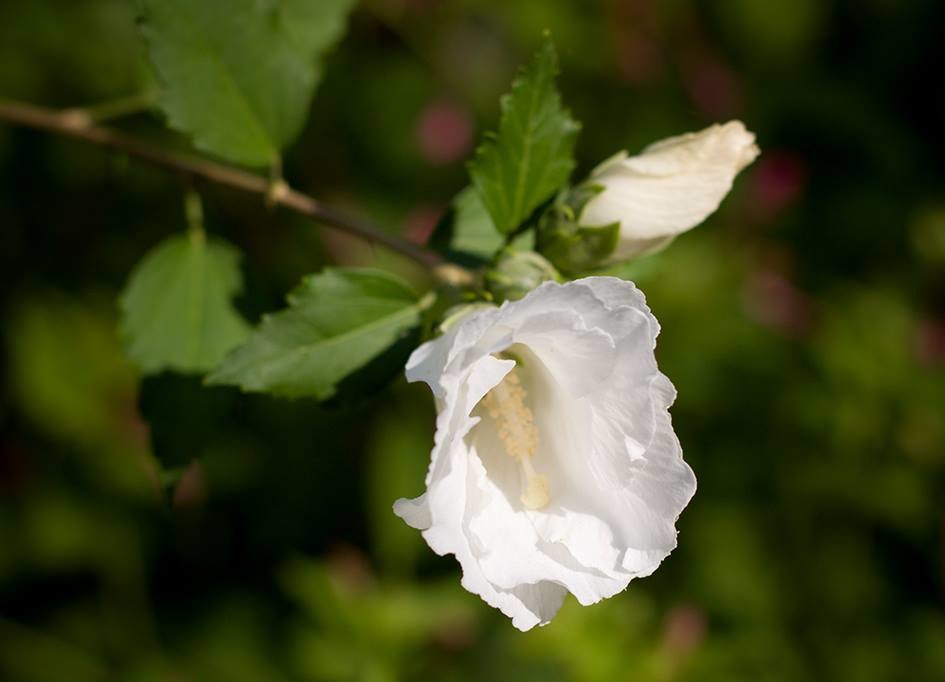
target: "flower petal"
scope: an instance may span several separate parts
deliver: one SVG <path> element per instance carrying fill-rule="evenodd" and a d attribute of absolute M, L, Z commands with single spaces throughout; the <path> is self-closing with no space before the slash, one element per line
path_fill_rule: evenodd
<path fill-rule="evenodd" d="M 714 125 L 702 131 L 670 138 L 652 145 L 636 156 L 627 158 L 615 157 L 598 167 L 590 179 L 594 183 L 603 186 L 603 191 L 588 202 L 581 215 L 580 224 L 588 226 L 603 226 L 620 223 L 621 241 L 616 254 L 616 258 L 625 258 L 662 248 L 674 236 L 699 224 L 715 211 L 730 189 L 737 173 L 754 160 L 759 153 L 754 136 L 737 120 L 723 125 Z"/>
<path fill-rule="evenodd" d="M 432 524 L 432 517 L 425 493 L 413 499 L 402 498 L 395 501 L 393 508 L 394 513 L 401 518 L 411 527 L 420 530 L 427 530 Z"/>
<path fill-rule="evenodd" d="M 414 500 L 397 500 L 395 512 L 417 528 L 437 554 L 454 554 L 463 568 L 463 586 L 512 618 L 514 626 L 523 630 L 549 621 L 569 591 L 583 604 L 590 604 L 623 590 L 632 578 L 650 574 L 676 545 L 675 520 L 695 491 L 695 478 L 683 460 L 667 411 L 676 394 L 671 384 L 658 370 L 652 351 L 660 328 L 634 284 L 613 278 L 594 277 L 563 285 L 548 282 L 518 301 L 470 315 L 441 337 L 419 348 L 408 362 L 408 379 L 426 381 L 434 391 L 439 411 L 426 492 Z M 493 419 L 487 416 L 481 401 L 514 368 L 528 396 L 539 436 L 538 447 L 529 457 L 529 464 L 547 480 L 550 493 L 547 505 L 539 509 L 526 508 L 522 500 L 524 468 L 506 450 Z M 511 351 L 517 362 L 500 355 Z"/>

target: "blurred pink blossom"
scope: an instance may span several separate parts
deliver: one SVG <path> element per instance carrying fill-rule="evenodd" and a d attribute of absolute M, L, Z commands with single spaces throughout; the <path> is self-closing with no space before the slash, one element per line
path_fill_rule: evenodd
<path fill-rule="evenodd" d="M 914 342 L 914 353 L 921 364 L 928 366 L 938 366 L 945 363 L 945 321 L 933 319 L 925 319 L 920 321 L 915 333 Z"/>
<path fill-rule="evenodd" d="M 443 165 L 455 162 L 467 156 L 472 147 L 474 130 L 471 116 L 467 109 L 451 101 L 442 99 L 432 101 L 425 106 L 421 112 L 416 125 L 416 137 L 422 156 L 433 165 Z"/>
<path fill-rule="evenodd" d="M 684 86 L 690 98 L 699 110 L 709 119 L 724 119 L 737 117 L 742 107 L 742 92 L 741 85 L 735 73 L 728 65 L 707 50 L 695 50 L 682 63 Z"/>
<path fill-rule="evenodd" d="M 644 85 L 661 77 L 665 70 L 662 40 L 659 34 L 652 0 L 620 0 L 615 4 L 613 20 L 617 71 L 626 82 L 636 85 Z"/>
<path fill-rule="evenodd" d="M 430 238 L 437 224 L 444 212 L 442 208 L 430 203 L 420 202 L 407 215 L 404 222 L 405 226 L 404 234 L 407 239 L 418 244 L 426 244 Z"/>
<path fill-rule="evenodd" d="M 346 543 L 340 543 L 330 549 L 327 559 L 328 568 L 333 578 L 343 585 L 345 589 L 358 593 L 364 593 L 376 585 L 376 578 L 367 557 L 361 549 Z"/>
<path fill-rule="evenodd" d="M 748 277 L 744 293 L 744 304 L 747 314 L 760 324 L 790 337 L 797 338 L 805 336 L 812 328 L 814 321 L 814 313 L 813 306 L 808 296 L 795 287 L 789 279 L 779 272 L 772 270 L 757 270 Z"/>
<path fill-rule="evenodd" d="M 176 509 L 188 509 L 201 506 L 205 502 L 207 495 L 207 484 L 203 468 L 198 460 L 192 460 L 185 469 L 173 493 L 172 506 Z"/>
<path fill-rule="evenodd" d="M 707 34 L 703 25 L 690 16 L 673 40 L 674 46 L 668 53 L 679 56 L 677 64 L 683 89 L 697 109 L 709 120 L 739 118 L 743 108 L 744 96 L 742 82 L 737 72 L 726 59 L 713 37 Z"/>
<path fill-rule="evenodd" d="M 623 79 L 629 83 L 636 85 L 642 85 L 658 79 L 662 74 L 665 66 L 662 53 L 658 42 L 640 31 L 625 31 L 617 38 L 616 57 L 618 71 Z"/>
<path fill-rule="evenodd" d="M 680 605 L 669 611 L 666 616 L 663 629 L 663 638 L 664 646 L 671 652 L 677 655 L 685 655 L 690 653 L 698 647 L 705 637 L 707 626 L 706 616 L 702 610 L 692 605 Z"/>
<path fill-rule="evenodd" d="M 759 162 L 753 176 L 753 190 L 750 194 L 754 197 L 760 210 L 767 216 L 779 212 L 797 200 L 803 192 L 807 182 L 808 170 L 804 159 L 795 152 L 788 150 L 775 150 L 767 152 Z"/>
<path fill-rule="evenodd" d="M 0 441 L 0 494 L 18 494 L 26 489 L 34 477 L 33 466 L 28 456 L 18 445 L 11 441 Z"/>

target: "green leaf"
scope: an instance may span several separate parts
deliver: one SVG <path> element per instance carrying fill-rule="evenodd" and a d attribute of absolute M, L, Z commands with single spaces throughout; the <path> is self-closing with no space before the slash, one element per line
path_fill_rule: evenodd
<path fill-rule="evenodd" d="M 350 269 L 332 268 L 306 278 L 288 296 L 289 308 L 264 317 L 259 327 L 241 347 L 227 357 L 221 367 L 208 377 L 208 383 L 235 385 L 246 391 L 264 392 L 287 397 L 313 396 L 323 400 L 335 394 L 338 382 L 382 353 L 410 330 L 420 325 L 421 313 L 431 302 L 432 294 L 420 300 L 402 280 L 386 272 L 368 269 Z"/>
<path fill-rule="evenodd" d="M 429 245 L 452 261 L 473 267 L 489 261 L 506 245 L 506 238 L 496 230 L 493 221 L 475 188 L 470 186 L 460 191 L 452 200 L 449 210 L 440 221 L 435 229 Z M 534 245 L 534 235 L 532 231 L 522 231 L 510 242 L 519 250 L 531 250 Z"/>
<path fill-rule="evenodd" d="M 488 261 L 504 245 L 504 238 L 496 229 L 491 218 L 474 187 L 470 186 L 465 188 L 455 196 L 442 226 L 438 226 L 435 240 L 441 238 L 442 245 L 449 254 L 464 254 Z"/>
<path fill-rule="evenodd" d="M 596 227 L 579 226 L 578 220 L 587 202 L 603 190 L 599 185 L 585 184 L 562 192 L 540 218 L 536 231 L 536 250 L 562 272 L 571 275 L 587 272 L 605 263 L 615 250 L 619 242 L 620 228 L 619 223 Z"/>
<path fill-rule="evenodd" d="M 573 150 L 580 126 L 563 107 L 555 83 L 558 67 L 557 57 L 550 39 L 546 39 L 532 63 L 513 83 L 511 92 L 501 99 L 501 116 L 498 133 L 487 135 L 470 166 L 472 181 L 496 227 L 503 234 L 512 233 L 541 204 L 566 182 L 574 167 Z"/>
<path fill-rule="evenodd" d="M 352 0 L 138 0 L 143 34 L 148 42 L 150 57 L 166 88 L 160 102 L 171 126 L 191 136 L 197 148 L 246 166 L 263 166 L 275 163 L 281 150 L 298 136 L 305 122 L 312 96 L 321 76 L 320 58 L 340 38 Z"/>
<path fill-rule="evenodd" d="M 146 375 L 168 369 L 189 373 L 200 373 L 214 368 L 231 349 L 240 343 L 248 333 L 248 325 L 231 305 L 231 299 L 241 291 L 242 283 L 239 267 L 239 252 L 231 245 L 219 239 L 206 239 L 201 231 L 168 238 L 151 251 L 134 270 L 120 299 L 122 333 L 128 355 Z"/>

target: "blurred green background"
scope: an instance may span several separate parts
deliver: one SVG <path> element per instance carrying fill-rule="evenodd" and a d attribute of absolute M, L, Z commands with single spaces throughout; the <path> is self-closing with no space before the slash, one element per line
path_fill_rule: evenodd
<path fill-rule="evenodd" d="M 584 126 L 578 147 L 581 175 L 615 151 L 738 116 L 757 134 L 764 155 L 742 175 L 719 213 L 664 252 L 621 271 L 639 283 L 663 326 L 657 357 L 680 391 L 673 419 L 700 488 L 679 522 L 680 546 L 655 574 L 600 605 L 583 609 L 570 599 L 552 625 L 523 634 L 461 587 L 454 559 L 437 557 L 389 511 L 393 498 L 419 494 L 432 437 L 433 405 L 425 388 L 399 382 L 364 399 L 331 405 L 246 396 L 169 373 L 140 382 L 122 356 L 116 332 L 116 297 L 133 265 L 153 244 L 184 226 L 179 184 L 173 177 L 77 142 L 0 125 L 0 307 L 4 369 L 0 413 L 0 679 L 93 681 L 290 680 L 945 680 L 945 94 L 941 81 L 945 5 L 937 0 L 516 0 L 363 0 L 339 49 L 332 55 L 305 134 L 286 159 L 286 176 L 302 189 L 423 240 L 465 178 L 464 163 L 480 133 L 496 123 L 499 96 L 549 27 L 562 54 L 564 97 Z M 91 104 L 154 87 L 127 0 L 0 0 L 0 97 L 59 107 Z M 238 304 L 250 320 L 275 307 L 298 278 L 328 262 L 371 262 L 412 272 L 395 258 L 234 193 L 207 188 L 208 227 L 241 247 L 248 290 Z M 183 147 L 151 114 L 121 121 L 126 131 Z"/>

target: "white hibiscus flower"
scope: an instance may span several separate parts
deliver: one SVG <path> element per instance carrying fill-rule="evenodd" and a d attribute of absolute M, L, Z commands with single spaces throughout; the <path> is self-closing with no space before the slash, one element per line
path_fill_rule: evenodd
<path fill-rule="evenodd" d="M 423 496 L 396 501 L 393 511 L 421 532 L 432 549 L 440 555 L 454 554 L 463 568 L 463 586 L 512 618 L 513 625 L 522 630 L 551 621 L 569 591 L 585 606 L 624 590 L 631 579 L 651 574 L 676 545 L 675 521 L 696 490 L 695 476 L 684 460 L 667 411 L 676 394 L 672 384 L 657 368 L 653 350 L 659 326 L 634 284 L 610 277 L 591 277 L 562 285 L 548 281 L 518 301 L 471 313 L 437 339 L 419 346 L 407 364 L 408 380 L 426 382 L 435 394 L 438 410 L 437 429 Z"/>
<path fill-rule="evenodd" d="M 650 145 L 640 154 L 629 158 L 625 150 L 601 164 L 591 174 L 590 183 L 603 187 L 603 191 L 587 202 L 580 216 L 579 225 L 591 227 L 620 224 L 620 240 L 613 258 L 625 259 L 650 253 L 666 246 L 675 236 L 700 224 L 716 209 L 732 187 L 735 176 L 759 155 L 754 136 L 739 120 L 721 125 L 716 124 L 699 132 L 672 137 Z"/>

